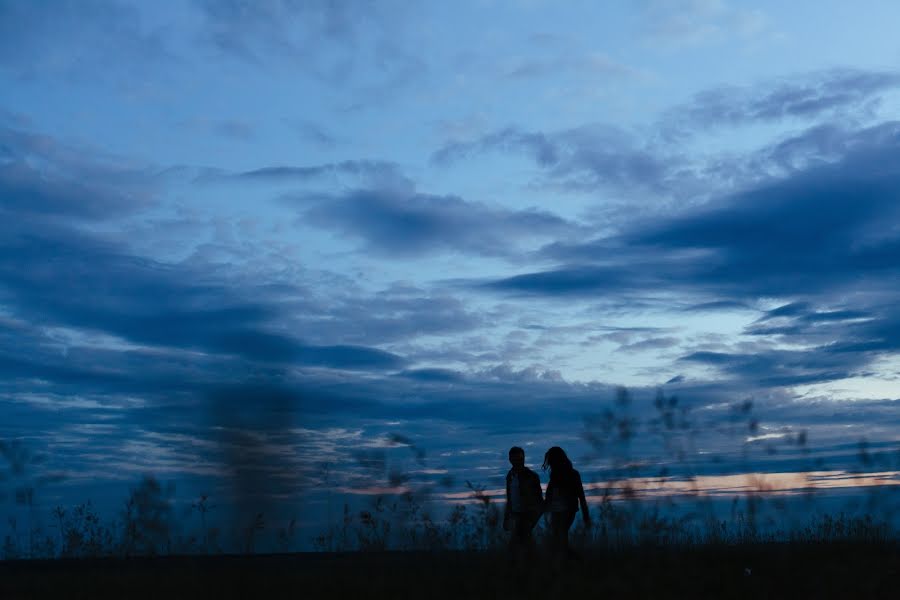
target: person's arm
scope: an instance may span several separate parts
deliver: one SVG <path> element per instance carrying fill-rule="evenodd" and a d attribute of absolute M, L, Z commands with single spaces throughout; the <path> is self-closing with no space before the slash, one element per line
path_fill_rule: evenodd
<path fill-rule="evenodd" d="M 509 522 L 511 515 L 510 488 L 510 478 L 508 473 L 506 479 L 506 501 L 504 511 L 503 526 L 504 530 L 508 529 Z"/>
<path fill-rule="evenodd" d="M 579 473 L 576 470 L 576 481 L 578 497 L 583 517 L 584 524 L 590 525 L 591 521 L 582 481 Z"/>
<path fill-rule="evenodd" d="M 538 502 L 538 509 L 539 513 L 544 513 L 544 505 L 543 492 L 541 486 L 539 474 L 535 473 L 532 479 L 532 494 L 537 498 Z"/>

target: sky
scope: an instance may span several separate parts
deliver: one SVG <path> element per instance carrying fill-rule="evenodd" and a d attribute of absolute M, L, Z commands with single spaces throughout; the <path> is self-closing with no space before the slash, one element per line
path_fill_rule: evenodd
<path fill-rule="evenodd" d="M 569 2 L 241 1 L 1 0 L 0 9 L 0 449 L 6 462 L 0 482 L 0 502 L 13 511 L 17 488 L 31 486 L 42 505 L 117 502 L 143 474 L 175 483 L 184 502 L 204 492 L 236 506 L 291 506 L 304 499 L 303 526 L 320 525 L 323 493 L 362 497 L 409 488 L 439 490 L 448 501 L 466 493 L 466 481 L 493 491 L 502 486 L 507 448 L 522 445 L 533 467 L 552 444 L 567 448 L 588 482 L 672 474 L 702 475 L 708 488 L 731 489 L 738 474 L 851 481 L 860 470 L 860 485 L 896 485 L 900 457 L 900 43 L 894 31 L 900 10 L 895 2 L 744 2 L 722 0 Z"/>

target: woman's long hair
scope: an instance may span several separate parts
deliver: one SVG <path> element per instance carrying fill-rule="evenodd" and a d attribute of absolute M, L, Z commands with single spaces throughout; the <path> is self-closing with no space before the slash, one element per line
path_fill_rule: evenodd
<path fill-rule="evenodd" d="M 550 469 L 550 474 L 551 478 L 557 477 L 568 473 L 573 469 L 573 465 L 562 448 L 557 446 L 553 446 L 545 454 L 542 469 L 545 470 Z"/>

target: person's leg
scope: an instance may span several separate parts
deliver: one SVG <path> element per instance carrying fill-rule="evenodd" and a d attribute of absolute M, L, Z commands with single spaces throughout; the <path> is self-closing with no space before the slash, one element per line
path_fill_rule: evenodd
<path fill-rule="evenodd" d="M 575 515 L 575 511 L 568 511 L 559 514 L 560 516 L 560 548 L 561 554 L 565 557 L 569 557 L 569 541 L 568 537 L 569 531 L 574 520 Z"/>
<path fill-rule="evenodd" d="M 551 546 L 554 568 L 557 572 L 561 569 L 567 553 L 567 541 L 569 520 L 567 512 L 552 512 L 550 521 L 551 531 Z"/>
<path fill-rule="evenodd" d="M 509 526 L 508 530 L 509 534 L 508 543 L 508 548 L 511 555 L 514 551 L 514 549 L 518 542 L 518 520 L 516 515 L 513 514 L 508 517 L 509 521 Z"/>
<path fill-rule="evenodd" d="M 527 542 L 527 537 L 526 533 L 528 524 L 526 515 L 518 513 L 514 513 L 511 517 L 510 535 L 508 548 L 509 552 L 509 561 L 512 566 L 520 568 L 523 561 L 522 556 L 525 550 L 525 545 Z"/>
<path fill-rule="evenodd" d="M 516 546 L 516 560 L 520 569 L 524 569 L 525 555 L 527 549 L 527 545 L 530 532 L 528 514 L 524 514 L 517 515 L 516 522 L 516 529 L 515 529 L 517 541 Z"/>
<path fill-rule="evenodd" d="M 565 554 L 566 558 L 577 558 L 578 556 L 576 552 L 571 548 L 569 544 L 568 533 L 574 521 L 576 514 L 574 510 L 566 513 L 565 532 L 566 530 L 565 541 Z"/>
<path fill-rule="evenodd" d="M 524 532 L 523 544 L 526 558 L 529 562 L 533 562 L 535 555 L 535 541 L 533 533 L 533 530 L 540 518 L 540 513 L 535 511 L 526 514 L 524 517 L 526 528 Z"/>

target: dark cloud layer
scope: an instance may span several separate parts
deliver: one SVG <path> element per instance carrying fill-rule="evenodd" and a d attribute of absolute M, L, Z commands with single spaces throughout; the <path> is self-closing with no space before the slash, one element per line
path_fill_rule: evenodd
<path fill-rule="evenodd" d="M 399 366 L 403 361 L 394 355 L 379 350 L 346 345 L 316 346 L 305 344 L 293 336 L 269 330 L 279 315 L 272 305 L 245 299 L 240 294 L 194 270 L 173 267 L 129 256 L 114 246 L 101 244 L 89 238 L 57 230 L 59 237 L 49 237 L 47 227 L 40 232 L 5 228 L 6 242 L 0 245 L 0 269 L 4 282 L 1 298 L 4 304 L 34 322 L 107 333 L 135 343 L 238 355 L 250 360 L 348 368 L 382 368 Z"/>
<path fill-rule="evenodd" d="M 329 199 L 306 211 L 302 222 L 333 230 L 363 240 L 368 250 L 394 256 L 406 256 L 447 250 L 464 253 L 487 255 L 503 255 L 514 251 L 519 241 L 577 231 L 578 227 L 551 213 L 536 209 L 514 211 L 500 208 L 492 208 L 453 196 L 438 196 L 399 190 L 358 190 L 339 197 Z"/>
<path fill-rule="evenodd" d="M 900 174 L 893 159 L 900 145 L 900 125 L 889 123 L 866 131 L 858 137 L 861 143 L 837 162 L 799 171 L 784 179 L 739 194 L 689 215 L 658 224 L 651 224 L 626 236 L 625 243 L 644 248 L 656 248 L 662 251 L 697 250 L 709 252 L 709 262 L 691 283 L 738 289 L 751 295 L 783 295 L 815 293 L 868 277 L 879 278 L 896 267 L 886 258 L 895 252 L 898 241 L 890 226 L 898 217 L 896 204 L 900 191 Z"/>
<path fill-rule="evenodd" d="M 873 285 L 896 266 L 890 260 L 898 241 L 890 225 L 897 217 L 896 201 L 900 191 L 900 174 L 893 159 L 900 142 L 900 126 L 892 122 L 857 133 L 852 149 L 838 161 L 798 170 L 784 178 L 714 201 L 677 217 L 638 222 L 620 235 L 583 244 L 549 244 L 543 251 L 548 258 L 586 264 L 505 279 L 493 285 L 503 288 L 563 294 L 580 290 L 628 288 L 656 284 L 733 296 L 729 300 L 738 303 L 750 296 L 808 294 L 827 290 L 871 276 Z"/>
<path fill-rule="evenodd" d="M 194 174 L 193 181 L 200 184 L 215 184 L 233 186 L 237 184 L 248 184 L 277 186 L 288 190 L 292 200 L 306 199 L 305 194 L 295 191 L 306 185 L 322 184 L 342 188 L 369 187 L 392 190 L 408 190 L 415 185 L 396 162 L 377 160 L 346 160 L 337 162 L 305 165 L 272 165 L 239 172 L 229 172 L 214 168 L 179 168 Z"/>
<path fill-rule="evenodd" d="M 111 157 L 102 161 L 92 160 L 84 149 L 65 144 L 50 136 L 25 130 L 11 118 L 0 121 L 0 184 L 3 190 L 0 209 L 20 217 L 62 220 L 103 221 L 125 216 L 153 207 L 156 185 L 152 173 Z M 10 125 L 2 121 L 13 121 Z"/>
<path fill-rule="evenodd" d="M 379 181 L 386 182 L 395 181 L 405 183 L 409 182 L 402 174 L 397 164 L 386 161 L 374 161 L 353 160 L 335 163 L 307 166 L 271 166 L 238 173 L 234 177 L 245 180 L 272 181 L 302 181 L 329 176 L 355 176 L 371 181 Z"/>
<path fill-rule="evenodd" d="M 896 352 L 897 312 L 891 307 L 898 301 L 896 288 L 890 283 L 898 274 L 900 239 L 893 224 L 899 220 L 900 174 L 894 159 L 900 149 L 900 124 L 887 123 L 845 135 L 844 155 L 831 162 L 817 161 L 780 178 L 719 199 L 674 217 L 643 220 L 619 235 L 583 244 L 551 244 L 544 248 L 544 255 L 565 262 L 553 269 L 502 278 L 486 284 L 489 289 L 554 298 L 618 297 L 622 303 L 650 294 L 676 294 L 694 298 L 697 306 L 740 306 L 766 298 L 785 298 L 785 305 L 766 314 L 746 332 L 755 336 L 781 336 L 781 340 L 812 345 L 805 351 L 789 351 L 761 344 L 751 352 L 698 349 L 681 360 L 710 366 L 745 385 L 786 386 L 837 380 L 861 373 L 879 356 Z"/>
<path fill-rule="evenodd" d="M 5 164 L 0 163 L 0 183 L 4 196 L 0 209 L 34 217 L 54 215 L 64 219 L 81 219 L 101 220 L 112 219 L 132 212 L 137 208 L 133 199 L 115 190 L 105 189 L 100 185 L 65 179 L 55 181 L 43 179 L 37 171 L 23 163 L 9 162 Z"/>
<path fill-rule="evenodd" d="M 351 344 L 308 344 L 297 335 L 278 330 L 284 316 L 274 300 L 266 302 L 265 284 L 258 289 L 238 289 L 198 265 L 173 265 L 135 256 L 116 240 L 73 225 L 72 217 L 79 217 L 84 223 L 102 221 L 139 210 L 146 205 L 127 193 L 116 193 L 100 184 L 81 184 L 90 175 L 106 172 L 122 179 L 123 172 L 77 163 L 42 171 L 29 167 L 25 155 L 34 147 L 55 147 L 51 142 L 35 146 L 30 135 L 4 133 L 9 157 L 13 157 L 0 167 L 0 212 L 4 215 L 0 248 L 0 303 L 15 315 L 35 324 L 110 335 L 135 344 L 241 357 L 249 361 L 353 369 L 381 369 L 402 367 L 404 360 L 388 351 Z"/>

